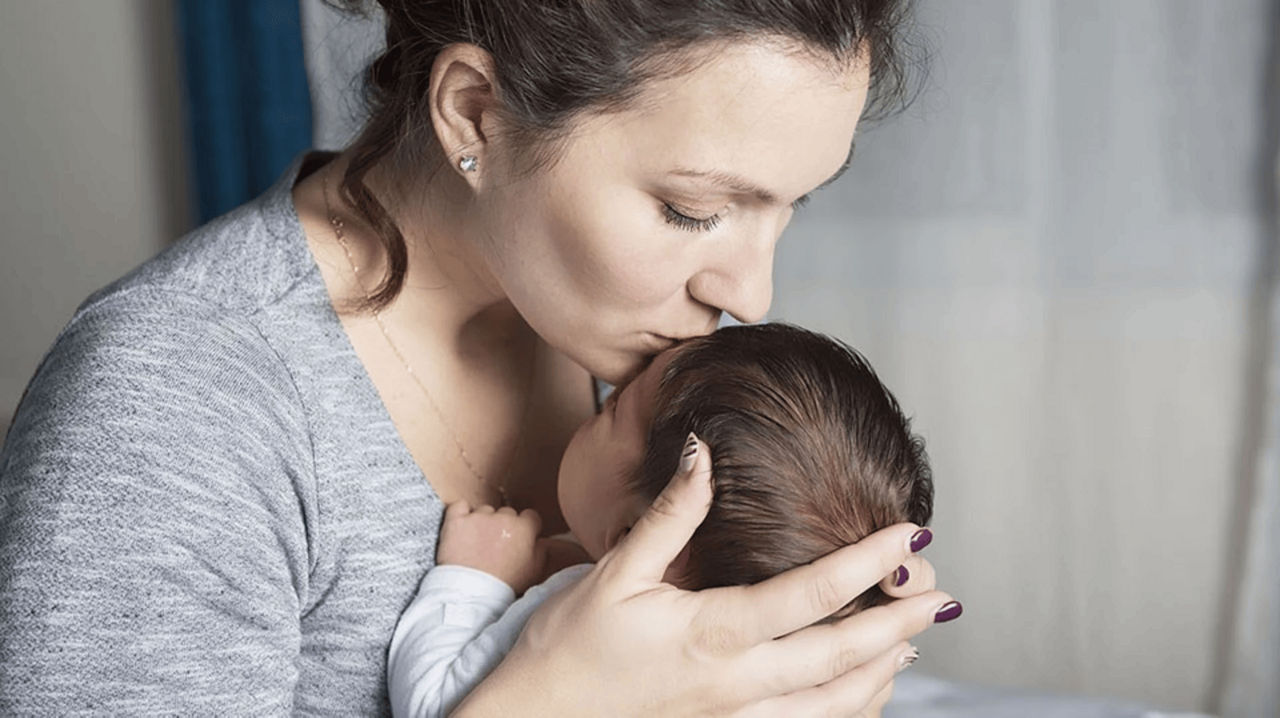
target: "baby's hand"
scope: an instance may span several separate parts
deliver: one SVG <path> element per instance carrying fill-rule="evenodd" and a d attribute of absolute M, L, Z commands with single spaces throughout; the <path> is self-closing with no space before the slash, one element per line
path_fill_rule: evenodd
<path fill-rule="evenodd" d="M 535 510 L 527 509 L 517 514 L 513 508 L 505 507 L 498 509 L 485 505 L 472 509 L 466 501 L 451 503 L 447 508 L 437 550 L 437 565 L 460 565 L 481 570 L 505 582 L 520 596 L 541 577 L 547 553 L 537 542 L 542 520 Z"/>

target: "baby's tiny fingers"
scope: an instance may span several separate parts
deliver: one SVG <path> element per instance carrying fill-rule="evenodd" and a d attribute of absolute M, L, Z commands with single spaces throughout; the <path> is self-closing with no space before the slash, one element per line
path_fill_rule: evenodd
<path fill-rule="evenodd" d="M 540 533 L 542 525 L 542 520 L 539 513 L 532 508 L 528 508 L 519 513 L 519 518 L 524 521 L 530 523 L 535 536 Z"/>
<path fill-rule="evenodd" d="M 496 510 L 496 514 L 503 515 L 516 516 L 517 514 L 514 508 L 508 506 L 504 506 Z"/>
<path fill-rule="evenodd" d="M 493 506 L 485 504 L 485 505 L 476 506 L 473 512 L 479 514 L 494 514 L 495 510 Z"/>
<path fill-rule="evenodd" d="M 886 594 L 896 598 L 904 598 L 914 596 L 932 590 L 936 587 L 936 578 L 934 569 L 928 561 L 916 553 L 907 557 L 901 565 L 888 576 L 881 580 L 880 587 Z"/>
<path fill-rule="evenodd" d="M 446 507 L 445 518 L 454 518 L 464 516 L 471 512 L 471 507 L 467 501 L 461 500 L 450 504 Z"/>

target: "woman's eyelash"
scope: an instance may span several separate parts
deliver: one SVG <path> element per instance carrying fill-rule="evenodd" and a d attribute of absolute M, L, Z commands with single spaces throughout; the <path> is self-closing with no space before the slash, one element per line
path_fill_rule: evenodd
<path fill-rule="evenodd" d="M 671 204 L 663 202 L 663 211 L 666 221 L 674 226 L 687 231 L 710 231 L 719 225 L 721 218 L 717 215 L 702 219 L 690 217 L 678 211 Z"/>
<path fill-rule="evenodd" d="M 716 228 L 722 219 L 717 215 L 702 219 L 691 217 L 680 212 L 668 203 L 663 203 L 663 212 L 668 223 L 688 231 L 709 231 Z M 792 204 L 792 211 L 798 211 L 809 203 L 811 195 L 806 194 L 795 200 Z"/>

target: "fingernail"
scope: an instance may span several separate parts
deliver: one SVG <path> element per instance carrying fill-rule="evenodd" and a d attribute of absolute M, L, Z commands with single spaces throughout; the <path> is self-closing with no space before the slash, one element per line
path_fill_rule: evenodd
<path fill-rule="evenodd" d="M 920 653 L 918 648 L 912 645 L 899 659 L 899 672 L 909 667 L 919 659 Z"/>
<path fill-rule="evenodd" d="M 929 528 L 922 528 L 913 534 L 910 540 L 909 546 L 912 553 L 916 553 L 920 551 L 931 543 L 933 536 Z"/>
<path fill-rule="evenodd" d="M 894 587 L 902 587 L 908 580 L 910 575 L 908 570 L 904 565 L 899 567 L 895 570 L 894 579 Z"/>
<path fill-rule="evenodd" d="M 688 473 L 692 470 L 697 456 L 698 448 L 698 441 L 695 434 L 691 432 L 688 437 L 684 446 L 679 468 L 681 473 Z"/>
<path fill-rule="evenodd" d="M 958 618 L 963 613 L 963 606 L 957 601 L 950 601 L 942 606 L 935 614 L 934 623 L 944 623 Z"/>

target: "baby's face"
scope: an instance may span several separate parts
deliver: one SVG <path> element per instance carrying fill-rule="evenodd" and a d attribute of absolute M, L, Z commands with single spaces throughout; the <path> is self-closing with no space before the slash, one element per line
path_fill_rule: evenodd
<path fill-rule="evenodd" d="M 558 480 L 559 503 L 568 526 L 592 558 L 597 560 L 606 553 L 648 508 L 648 501 L 627 490 L 626 480 L 642 461 L 662 373 L 680 348 L 676 347 L 657 356 L 647 368 L 621 389 L 615 390 L 605 402 L 602 411 L 583 424 L 572 438 L 562 458 Z"/>

